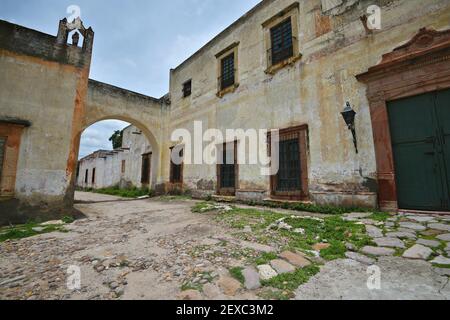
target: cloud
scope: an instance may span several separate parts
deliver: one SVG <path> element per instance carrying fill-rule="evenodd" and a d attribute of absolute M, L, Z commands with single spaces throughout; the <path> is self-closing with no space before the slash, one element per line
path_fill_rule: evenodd
<path fill-rule="evenodd" d="M 82 135 L 81 140 L 80 147 L 79 158 L 82 158 L 98 150 L 112 150 L 112 145 L 109 139 L 114 132 L 114 131 L 123 129 L 129 125 L 129 123 L 117 120 L 105 120 L 107 121 L 102 121 L 95 124 L 86 129 Z"/>

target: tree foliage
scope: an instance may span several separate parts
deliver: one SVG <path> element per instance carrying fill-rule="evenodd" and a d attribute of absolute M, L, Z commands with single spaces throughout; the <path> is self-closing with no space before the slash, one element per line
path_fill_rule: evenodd
<path fill-rule="evenodd" d="M 124 130 L 118 130 L 113 133 L 113 135 L 108 140 L 112 142 L 113 148 L 114 150 L 122 147 L 123 131 Z"/>

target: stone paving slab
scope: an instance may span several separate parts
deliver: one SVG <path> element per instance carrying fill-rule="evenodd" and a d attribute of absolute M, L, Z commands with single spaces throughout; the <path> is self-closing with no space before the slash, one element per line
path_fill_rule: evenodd
<path fill-rule="evenodd" d="M 408 260 L 398 257 L 381 257 L 376 264 L 380 269 L 381 273 L 381 290 L 370 290 L 367 285 L 368 281 L 368 266 L 353 260 L 338 260 L 328 263 L 322 268 L 320 273 L 312 278 L 309 282 L 299 287 L 296 293 L 296 300 L 397 300 L 401 299 L 410 300 L 450 300 L 450 284 L 447 277 L 443 277 L 434 270 L 429 263 L 419 260 Z"/>

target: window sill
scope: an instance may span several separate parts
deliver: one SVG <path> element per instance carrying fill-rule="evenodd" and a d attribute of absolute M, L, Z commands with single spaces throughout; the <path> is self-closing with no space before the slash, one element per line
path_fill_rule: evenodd
<path fill-rule="evenodd" d="M 298 54 L 297 56 L 294 56 L 290 58 L 271 66 L 267 69 L 265 71 L 266 74 L 274 75 L 276 72 L 280 70 L 289 65 L 290 67 L 302 58 L 302 54 Z"/>
<path fill-rule="evenodd" d="M 221 98 L 225 95 L 229 93 L 231 93 L 235 92 L 238 87 L 239 87 L 239 83 L 237 83 L 233 85 L 220 91 L 217 93 L 217 97 Z"/>

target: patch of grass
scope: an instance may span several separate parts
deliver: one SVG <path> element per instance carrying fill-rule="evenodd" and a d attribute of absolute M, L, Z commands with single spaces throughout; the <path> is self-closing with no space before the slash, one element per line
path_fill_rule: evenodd
<path fill-rule="evenodd" d="M 194 213 L 203 213 L 210 212 L 215 210 L 213 206 L 214 206 L 214 203 L 212 202 L 199 202 L 201 203 L 198 203 L 190 210 Z"/>
<path fill-rule="evenodd" d="M 262 281 L 262 285 L 271 287 L 292 292 L 298 288 L 301 285 L 309 281 L 310 278 L 320 272 L 319 266 L 312 265 L 301 269 L 297 269 L 295 272 L 291 273 L 282 274 L 275 277 L 269 280 Z"/>
<path fill-rule="evenodd" d="M 320 251 L 320 256 L 326 260 L 330 261 L 342 258 L 344 258 L 347 251 L 347 250 L 344 243 L 342 242 L 336 241 L 332 241 L 329 248 L 324 249 Z"/>
<path fill-rule="evenodd" d="M 66 216 L 62 218 L 62 221 L 66 224 L 70 224 L 74 222 L 76 220 L 72 217 L 70 216 Z"/>
<path fill-rule="evenodd" d="M 446 269 L 450 269 L 450 265 L 434 264 L 433 263 L 433 267 L 438 268 Z"/>
<path fill-rule="evenodd" d="M 189 195 L 166 195 L 164 196 L 160 196 L 157 200 L 170 202 L 173 201 L 179 201 L 190 200 L 193 198 Z"/>
<path fill-rule="evenodd" d="M 86 189 L 82 191 L 84 191 L 96 193 L 101 194 L 117 196 L 127 198 L 136 198 L 146 196 L 151 196 L 153 193 L 153 191 L 147 188 L 140 188 L 134 187 L 127 189 L 122 189 L 118 186 L 113 186 L 113 187 L 98 189 Z"/>
<path fill-rule="evenodd" d="M 194 284 L 190 282 L 182 284 L 181 289 L 181 291 L 194 290 L 201 292 L 202 292 L 203 288 L 204 287 L 200 284 Z"/>
<path fill-rule="evenodd" d="M 371 216 L 367 217 L 372 220 L 383 222 L 386 222 L 390 217 L 391 219 L 392 215 L 386 212 L 375 212 Z"/>
<path fill-rule="evenodd" d="M 323 242 L 327 242 L 331 244 L 329 248 L 321 251 L 321 256 L 327 260 L 332 260 L 344 257 L 346 250 L 345 243 L 352 243 L 358 250 L 364 246 L 372 244 L 371 238 L 365 233 L 365 229 L 363 225 L 358 225 L 352 222 L 346 221 L 339 216 L 326 217 L 323 222 L 312 219 L 299 219 L 289 218 L 284 221 L 294 228 L 301 228 L 305 230 L 305 234 L 296 234 L 286 231 L 282 232 L 291 238 L 289 246 L 295 248 L 303 250 L 312 250 L 312 246 L 317 243 Z"/>
<path fill-rule="evenodd" d="M 263 254 L 255 259 L 254 262 L 257 265 L 262 265 L 267 264 L 271 261 L 279 258 L 278 257 L 275 253 L 263 253 Z"/>
<path fill-rule="evenodd" d="M 57 231 L 60 232 L 68 232 L 60 225 L 52 225 L 42 226 L 39 224 L 31 222 L 27 224 L 7 227 L 0 229 L 0 243 L 9 240 L 13 240 L 22 239 L 38 235 Z M 33 228 L 36 228 L 41 226 L 42 230 L 40 231 L 33 230 Z"/>
<path fill-rule="evenodd" d="M 294 297 L 294 294 L 290 292 L 285 292 L 278 290 L 269 289 L 261 291 L 258 295 L 259 297 L 265 300 L 278 300 L 283 301 L 288 300 Z"/>
<path fill-rule="evenodd" d="M 230 268 L 229 271 L 231 276 L 243 284 L 245 283 L 245 278 L 243 274 L 242 275 L 243 268 L 241 267 L 232 267 L 234 268 Z"/>
<path fill-rule="evenodd" d="M 247 201 L 243 201 L 241 202 L 251 206 L 263 206 L 271 208 L 279 208 L 292 210 L 297 211 L 306 212 L 327 214 L 336 215 L 340 215 L 348 213 L 357 212 L 372 212 L 373 209 L 353 207 L 344 208 L 346 207 L 324 206 L 319 205 L 304 203 L 293 203 L 283 202 L 265 201 L 261 202 Z"/>

